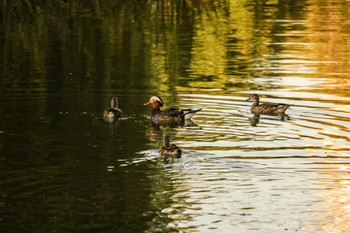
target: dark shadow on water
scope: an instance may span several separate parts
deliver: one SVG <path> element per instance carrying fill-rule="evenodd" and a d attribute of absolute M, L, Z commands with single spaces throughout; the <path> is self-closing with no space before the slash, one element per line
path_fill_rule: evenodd
<path fill-rule="evenodd" d="M 157 141 L 162 140 L 162 138 L 164 134 L 164 132 L 169 133 L 170 133 L 171 137 L 175 137 L 174 136 L 176 132 L 175 130 L 176 128 L 187 127 L 194 127 L 198 126 L 194 121 L 190 120 L 185 120 L 184 122 L 176 123 L 164 123 L 156 124 L 152 122 L 150 123 L 151 125 L 148 132 L 148 136 L 151 142 L 152 141 Z"/>

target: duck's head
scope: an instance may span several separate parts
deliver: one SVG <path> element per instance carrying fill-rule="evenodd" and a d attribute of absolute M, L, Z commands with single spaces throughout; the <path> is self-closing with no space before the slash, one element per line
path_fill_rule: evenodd
<path fill-rule="evenodd" d="M 169 135 L 166 135 L 163 139 L 163 146 L 167 148 L 170 147 L 170 142 L 171 140 Z"/>
<path fill-rule="evenodd" d="M 158 106 L 162 107 L 164 103 L 160 97 L 158 96 L 152 96 L 148 102 L 143 105 L 150 105 L 150 104 L 154 106 L 152 107 L 156 106 Z"/>
<path fill-rule="evenodd" d="M 251 94 L 247 100 L 245 101 L 253 101 L 254 102 L 259 101 L 259 96 L 256 94 Z"/>
<path fill-rule="evenodd" d="M 111 108 L 117 108 L 118 106 L 118 98 L 116 97 L 112 97 L 111 102 Z"/>

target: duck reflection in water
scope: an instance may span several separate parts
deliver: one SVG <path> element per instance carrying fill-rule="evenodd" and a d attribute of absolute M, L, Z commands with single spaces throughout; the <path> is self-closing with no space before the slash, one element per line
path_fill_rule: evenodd
<path fill-rule="evenodd" d="M 253 117 L 250 117 L 248 118 L 251 126 L 256 127 L 257 127 L 260 122 L 260 118 L 261 118 L 260 114 L 254 114 Z M 286 114 L 282 114 L 284 115 L 278 115 L 278 118 L 275 119 L 271 118 L 266 118 L 264 119 L 275 120 L 283 121 L 288 120 L 290 119 L 288 115 Z M 271 114 L 267 114 L 265 115 L 269 115 Z M 276 115 L 271 115 L 274 116 Z"/>
<path fill-rule="evenodd" d="M 163 137 L 164 133 L 166 135 L 171 134 L 175 134 L 176 130 L 176 128 L 181 127 L 183 126 L 175 125 L 177 126 L 170 125 L 172 126 L 167 125 L 151 124 L 151 125 L 148 131 L 147 135 L 150 141 L 155 142 L 161 141 Z"/>
<path fill-rule="evenodd" d="M 154 124 L 153 123 L 149 129 L 148 134 L 149 135 L 147 135 L 150 141 L 154 141 L 152 142 L 158 141 L 162 139 L 163 131 L 160 127 L 159 125 Z"/>
<path fill-rule="evenodd" d="M 255 114 L 253 115 L 255 116 L 251 117 L 248 118 L 251 126 L 255 127 L 259 124 L 260 120 L 260 116 L 259 114 Z"/>

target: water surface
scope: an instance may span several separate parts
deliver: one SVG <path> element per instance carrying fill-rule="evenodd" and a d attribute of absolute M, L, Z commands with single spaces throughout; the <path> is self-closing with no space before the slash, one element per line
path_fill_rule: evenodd
<path fill-rule="evenodd" d="M 238 1 L 186 1 L 182 2 L 158 1 L 141 3 L 132 1 L 104 1 L 67 3 L 53 2 L 2 3 L 0 90 L 0 229 L 7 232 L 348 232 L 350 216 L 350 155 L 349 60 L 350 54 L 349 3 L 345 1 L 307 0 L 295 2 L 242 0 Z M 142 106 L 153 95 L 160 95 L 165 102 L 165 106 L 198 107 L 204 108 L 183 126 L 151 126 L 149 119 L 150 106 Z M 251 93 L 258 93 L 263 101 L 291 104 L 286 117 L 266 116 L 254 117 L 249 111 L 251 103 L 245 101 Z M 182 158 L 169 163 L 160 159 L 158 151 L 166 133 L 183 149 Z M 118 96 L 120 107 L 126 115 L 118 121 L 105 122 L 101 114 L 109 104 L 111 96 Z"/>

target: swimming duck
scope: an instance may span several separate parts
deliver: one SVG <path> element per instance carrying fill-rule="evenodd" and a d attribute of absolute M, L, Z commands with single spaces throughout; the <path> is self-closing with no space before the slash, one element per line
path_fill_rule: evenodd
<path fill-rule="evenodd" d="M 104 117 L 109 119 L 112 118 L 118 118 L 123 116 L 123 114 L 122 110 L 118 108 L 118 101 L 117 97 L 112 97 L 111 102 L 111 107 L 108 108 L 104 110 L 104 114 L 103 115 Z"/>
<path fill-rule="evenodd" d="M 285 112 L 290 106 L 290 105 L 278 103 L 265 103 L 259 104 L 259 96 L 256 94 L 251 94 L 247 100 L 245 101 L 252 101 L 253 103 L 250 110 L 254 114 L 262 114 L 279 115 L 283 115 Z"/>
<path fill-rule="evenodd" d="M 163 145 L 160 150 L 159 153 L 160 151 L 161 156 L 168 157 L 176 158 L 180 158 L 181 156 L 182 151 L 181 150 L 179 147 L 173 144 L 170 144 L 170 136 L 168 135 L 164 137 L 163 141 Z"/>
<path fill-rule="evenodd" d="M 181 109 L 179 108 L 168 108 L 164 110 L 159 109 L 163 106 L 164 103 L 162 99 L 158 96 L 152 96 L 148 102 L 143 105 L 150 105 L 154 106 L 151 112 L 151 118 L 152 122 L 156 124 L 161 123 L 184 123 L 185 120 L 190 120 L 193 116 L 196 113 L 202 109 L 200 108 Z"/>

